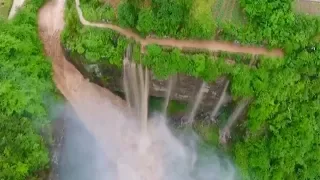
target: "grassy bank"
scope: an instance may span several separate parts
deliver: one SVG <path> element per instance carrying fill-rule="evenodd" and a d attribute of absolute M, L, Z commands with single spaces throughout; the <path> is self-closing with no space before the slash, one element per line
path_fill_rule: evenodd
<path fill-rule="evenodd" d="M 14 0 L 0 0 L 0 18 L 6 19 L 8 17 L 13 1 Z"/>

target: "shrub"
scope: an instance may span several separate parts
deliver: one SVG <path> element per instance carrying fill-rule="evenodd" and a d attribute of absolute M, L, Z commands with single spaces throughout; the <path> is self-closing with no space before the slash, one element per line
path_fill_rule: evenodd
<path fill-rule="evenodd" d="M 154 30 L 155 20 L 153 12 L 151 9 L 143 9 L 139 12 L 137 24 L 137 30 L 140 32 L 144 35 L 145 35 L 152 32 Z"/>
<path fill-rule="evenodd" d="M 185 35 L 192 38 L 203 39 L 210 39 L 215 33 L 215 25 L 213 17 L 213 13 L 211 10 L 212 5 L 214 4 L 214 0 L 196 0 L 193 5 L 191 11 L 190 16 L 186 24 Z"/>
<path fill-rule="evenodd" d="M 90 21 L 115 21 L 115 14 L 114 10 L 110 4 L 101 2 L 102 1 L 96 0 L 89 0 L 91 1 L 86 0 L 82 0 L 80 3 L 83 14 L 86 19 Z"/>
<path fill-rule="evenodd" d="M 31 175 L 39 170 L 44 168 L 48 166 L 49 160 L 49 155 L 43 140 L 41 136 L 37 134 L 30 119 L 24 118 L 20 118 L 15 116 L 7 117 L 3 115 L 0 115 L 0 138 L 0 170 L 0 179 L 13 180 L 24 180 Z"/>

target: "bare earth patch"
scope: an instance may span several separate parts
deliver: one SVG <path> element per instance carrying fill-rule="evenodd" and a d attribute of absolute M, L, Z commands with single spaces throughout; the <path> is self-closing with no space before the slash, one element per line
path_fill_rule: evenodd
<path fill-rule="evenodd" d="M 296 11 L 296 12 L 301 13 L 313 15 L 315 15 L 319 16 L 320 14 L 320 2 L 315 1 L 301 0 L 297 0 L 295 3 L 294 7 Z"/>

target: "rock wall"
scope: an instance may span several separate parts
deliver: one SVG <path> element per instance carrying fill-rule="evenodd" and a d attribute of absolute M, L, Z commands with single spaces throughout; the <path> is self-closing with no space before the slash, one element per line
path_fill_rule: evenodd
<path fill-rule="evenodd" d="M 94 82 L 115 92 L 123 92 L 122 74 L 122 70 L 115 66 L 107 63 L 97 63 L 93 64 L 85 63 L 85 59 L 66 53 L 66 56 L 69 61 L 76 66 L 79 71 L 87 78 Z M 170 98 L 172 100 L 176 100 L 184 102 L 191 103 L 196 100 L 194 99 L 200 88 L 203 81 L 194 77 L 188 76 L 178 73 L 176 83 L 174 84 L 173 91 Z M 207 84 L 204 90 L 204 96 L 201 104 L 201 108 L 209 110 L 214 106 L 221 94 L 224 86 L 225 81 L 223 78 L 219 78 L 215 82 Z M 165 97 L 166 95 L 168 80 L 159 80 L 155 78 L 155 76 L 151 75 L 150 92 L 150 96 L 161 97 Z M 225 100 L 230 102 L 230 96 Z"/>

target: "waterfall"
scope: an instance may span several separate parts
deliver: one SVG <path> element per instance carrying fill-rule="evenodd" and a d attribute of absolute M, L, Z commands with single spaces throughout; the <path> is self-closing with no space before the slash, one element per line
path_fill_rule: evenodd
<path fill-rule="evenodd" d="M 167 91 L 166 94 L 165 101 L 163 107 L 163 113 L 165 117 L 167 113 L 167 110 L 170 100 L 171 93 L 173 92 L 173 84 L 175 84 L 177 80 L 177 76 L 175 75 L 174 75 L 170 77 L 168 81 Z"/>
<path fill-rule="evenodd" d="M 205 91 L 207 84 L 203 81 L 201 85 L 200 89 L 199 89 L 195 99 L 195 101 L 192 107 L 192 109 L 189 115 L 188 114 L 188 118 L 187 122 L 188 124 L 192 124 L 194 120 L 194 118 L 201 102 L 203 97 L 203 95 Z"/>
<path fill-rule="evenodd" d="M 217 103 L 214 107 L 214 108 L 210 116 L 210 119 L 214 121 L 215 121 L 216 117 L 217 117 L 217 113 L 218 113 L 224 101 L 226 96 L 226 92 L 228 88 L 229 84 L 229 80 L 227 80 L 224 86 L 222 94 L 221 94 Z"/>

